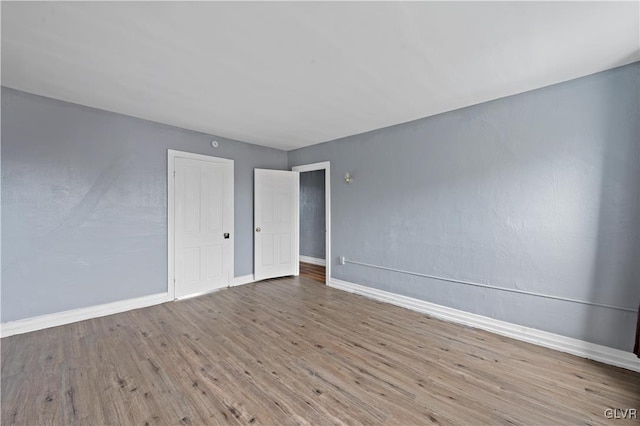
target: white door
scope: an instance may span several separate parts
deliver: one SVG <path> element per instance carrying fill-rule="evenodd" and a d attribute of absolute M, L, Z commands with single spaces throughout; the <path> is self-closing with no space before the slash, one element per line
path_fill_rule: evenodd
<path fill-rule="evenodd" d="M 299 274 L 298 254 L 299 246 L 298 236 L 299 212 L 299 173 L 288 171 L 255 169 L 254 204 L 254 272 L 256 281 L 271 278 Z"/>
<path fill-rule="evenodd" d="M 210 158 L 211 160 L 175 157 L 174 162 L 175 177 L 174 182 L 175 292 L 175 298 L 197 295 L 228 286 L 232 277 L 233 263 L 233 160 Z"/>

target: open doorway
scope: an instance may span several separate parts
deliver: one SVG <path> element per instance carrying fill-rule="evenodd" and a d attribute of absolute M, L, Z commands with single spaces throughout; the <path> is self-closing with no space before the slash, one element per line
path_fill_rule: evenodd
<path fill-rule="evenodd" d="M 330 195 L 329 162 L 293 167 L 293 171 L 298 171 L 300 175 L 300 188 L 299 211 L 300 216 L 299 242 L 300 276 L 319 282 L 328 283 L 330 275 Z"/>

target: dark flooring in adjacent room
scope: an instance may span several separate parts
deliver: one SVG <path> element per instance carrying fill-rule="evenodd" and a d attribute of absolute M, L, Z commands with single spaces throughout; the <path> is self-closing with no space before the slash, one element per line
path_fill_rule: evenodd
<path fill-rule="evenodd" d="M 321 283 L 325 283 L 325 266 L 321 266 L 308 263 L 300 262 L 299 267 L 301 277 L 302 276 L 317 281 Z"/>

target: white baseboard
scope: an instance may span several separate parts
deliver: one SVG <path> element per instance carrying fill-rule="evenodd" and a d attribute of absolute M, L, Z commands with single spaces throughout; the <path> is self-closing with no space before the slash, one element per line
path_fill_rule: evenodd
<path fill-rule="evenodd" d="M 5 337 L 58 326 L 75 322 L 109 315 L 131 310 L 159 304 L 169 301 L 168 293 L 166 293 L 152 295 L 94 306 L 38 316 L 4 323 L 0 324 L 0 337 Z"/>
<path fill-rule="evenodd" d="M 635 371 L 640 372 L 640 360 L 633 353 L 588 342 L 507 322 L 459 310 L 413 298 L 336 279 L 332 277 L 329 282 L 330 287 L 358 294 L 381 301 L 430 315 L 436 318 L 469 326 L 567 353 Z"/>
<path fill-rule="evenodd" d="M 326 262 L 325 259 L 318 258 L 300 255 L 299 257 L 299 261 L 301 262 L 322 266 L 326 266 Z"/>
<path fill-rule="evenodd" d="M 152 295 L 94 306 L 76 309 L 13 321 L 0 324 L 0 337 L 6 337 L 58 326 L 85 320 L 114 314 L 145 307 L 151 306 L 170 301 L 168 293 L 162 293 L 160 294 Z M 229 287 L 237 286 L 254 282 L 255 281 L 253 273 L 245 276 L 235 277 L 230 284 Z M 181 298 L 180 300 L 201 295 L 206 293 L 196 294 Z"/>
<path fill-rule="evenodd" d="M 229 287 L 233 287 L 251 283 L 255 282 L 255 278 L 253 274 L 247 274 L 249 275 L 239 276 L 234 278 L 230 284 Z"/>

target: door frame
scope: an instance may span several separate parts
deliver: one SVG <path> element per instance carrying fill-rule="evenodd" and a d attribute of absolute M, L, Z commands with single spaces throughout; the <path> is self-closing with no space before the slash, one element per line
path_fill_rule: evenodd
<path fill-rule="evenodd" d="M 321 170 L 325 170 L 325 284 L 328 286 L 331 278 L 331 266 L 332 262 L 331 253 L 331 197 L 330 174 L 330 161 L 322 162 L 292 167 L 292 171 L 296 171 L 300 173 L 305 172 Z"/>
<path fill-rule="evenodd" d="M 168 149 L 167 152 L 167 214 L 167 256 L 168 260 L 167 291 L 169 300 L 175 300 L 175 158 L 183 158 L 204 161 L 215 163 L 230 164 L 232 168 L 231 179 L 231 202 L 233 214 L 230 219 L 230 226 L 232 233 L 230 244 L 230 269 L 227 286 L 231 285 L 231 283 L 235 276 L 234 271 L 235 232 L 234 223 L 235 211 L 234 196 L 235 188 L 234 179 L 235 169 L 233 160 L 194 153 Z"/>

